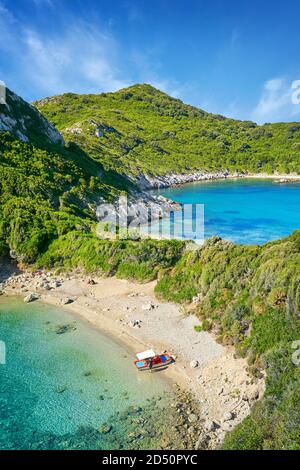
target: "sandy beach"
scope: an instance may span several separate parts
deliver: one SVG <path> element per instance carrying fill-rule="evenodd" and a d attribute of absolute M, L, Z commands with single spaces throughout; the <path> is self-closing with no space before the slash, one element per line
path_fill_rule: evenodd
<path fill-rule="evenodd" d="M 244 178 L 263 179 L 272 179 L 277 181 L 288 182 L 300 181 L 300 175 L 284 174 L 270 174 L 261 173 L 257 174 L 246 174 L 242 176 L 238 176 L 237 178 Z M 233 176 L 230 177 L 233 178 Z"/>
<path fill-rule="evenodd" d="M 180 306 L 169 302 L 158 301 L 155 296 L 154 289 L 156 281 L 142 284 L 115 278 L 89 278 L 78 272 L 68 276 L 57 276 L 52 273 L 13 272 L 11 266 L 2 264 L 1 269 L 0 286 L 5 295 L 22 295 L 24 298 L 30 294 L 37 294 L 38 300 L 67 309 L 73 313 L 75 317 L 79 315 L 106 334 L 125 345 L 132 353 L 132 362 L 135 358 L 135 353 L 152 347 L 158 354 L 166 350 L 175 356 L 176 362 L 166 370 L 160 372 L 165 378 L 193 393 L 198 403 L 204 426 L 217 446 L 223 439 L 227 431 L 231 430 L 248 415 L 252 404 L 262 396 L 264 389 L 264 379 L 254 378 L 248 374 L 246 359 L 235 358 L 234 348 L 221 346 L 212 334 L 204 331 L 196 332 L 193 326 L 201 324 L 194 315 L 187 315 Z"/>

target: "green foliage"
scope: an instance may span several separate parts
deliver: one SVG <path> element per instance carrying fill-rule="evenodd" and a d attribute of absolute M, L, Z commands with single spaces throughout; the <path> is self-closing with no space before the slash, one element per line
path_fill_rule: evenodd
<path fill-rule="evenodd" d="M 80 160 L 80 154 L 70 153 L 68 149 L 52 150 L 45 150 L 17 140 L 8 133 L 0 133 L 0 246 L 1 252 L 7 252 L 9 248 L 15 251 L 19 259 L 29 262 L 34 261 L 39 254 L 47 249 L 48 244 L 56 237 L 70 230 L 78 230 L 89 231 L 96 220 L 94 208 L 101 199 L 105 197 L 108 201 L 117 195 L 118 191 L 101 180 L 97 175 L 102 168 L 87 157 Z"/>
<path fill-rule="evenodd" d="M 157 295 L 167 299 L 175 299 L 182 302 L 190 302 L 192 295 L 200 294 L 202 300 L 197 310 L 198 315 L 205 318 L 202 325 L 219 324 L 223 341 L 227 344 L 235 344 L 237 350 L 243 355 L 247 354 L 254 371 L 263 368 L 267 371 L 266 391 L 264 397 L 254 408 L 251 413 L 226 439 L 223 448 L 228 449 L 300 449 L 300 397 L 299 393 L 300 379 L 300 366 L 295 366 L 292 361 L 292 342 L 300 339 L 299 300 L 300 270 L 300 230 L 286 238 L 260 246 L 236 246 L 217 237 L 209 240 L 195 252 L 186 252 L 173 269 L 165 274 L 156 286 Z"/>
<path fill-rule="evenodd" d="M 195 324 L 194 329 L 196 332 L 201 332 L 203 330 L 201 325 L 196 325 Z"/>
<path fill-rule="evenodd" d="M 61 268 L 66 269 L 81 268 L 89 273 L 96 273 L 102 275 L 115 275 L 122 278 L 135 279 L 139 281 L 148 281 L 154 279 L 157 275 L 159 271 L 168 269 L 176 263 L 182 254 L 185 246 L 184 242 L 175 240 L 169 241 L 162 241 L 146 239 L 138 241 L 126 240 L 101 240 L 91 234 L 84 234 L 81 232 L 74 231 L 60 237 L 51 243 L 46 253 L 42 254 L 37 261 L 37 265 L 50 268 Z"/>
<path fill-rule="evenodd" d="M 136 176 L 141 173 L 159 175 L 171 172 L 184 172 L 196 170 L 218 171 L 222 170 L 272 173 L 276 170 L 282 173 L 300 172 L 300 129 L 298 123 L 289 123 L 267 124 L 260 126 L 248 121 L 239 121 L 208 113 L 183 103 L 148 85 L 135 85 L 113 93 L 105 93 L 98 95 L 78 95 L 70 93 L 45 99 L 34 103 L 39 109 L 63 134 L 67 142 L 74 142 L 96 161 L 101 162 L 106 170 L 113 170 L 120 174 Z"/>

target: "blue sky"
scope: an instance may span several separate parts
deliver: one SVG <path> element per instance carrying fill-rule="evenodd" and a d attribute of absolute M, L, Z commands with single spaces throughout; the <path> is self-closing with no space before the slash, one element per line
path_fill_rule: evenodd
<path fill-rule="evenodd" d="M 259 122 L 300 120 L 300 105 L 291 104 L 291 85 L 294 80 L 300 80 L 300 39 L 299 26 L 300 2 L 296 0 L 213 0 L 0 0 L 0 77 L 9 87 L 28 100 L 65 92 L 92 93 L 111 91 L 136 83 L 147 82 L 174 96 L 208 111 L 242 119 L 251 119 Z"/>

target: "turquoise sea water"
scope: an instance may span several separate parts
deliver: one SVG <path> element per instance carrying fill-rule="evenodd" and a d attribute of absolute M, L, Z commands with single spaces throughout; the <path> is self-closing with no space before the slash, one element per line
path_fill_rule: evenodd
<path fill-rule="evenodd" d="M 289 235 L 293 231 L 300 228 L 300 183 L 280 184 L 271 180 L 253 179 L 227 180 L 191 183 L 179 187 L 163 189 L 155 192 L 163 195 L 177 202 L 188 204 L 196 203 L 204 205 L 204 233 L 205 239 L 215 234 L 236 243 L 255 244 L 261 244 L 265 242 Z"/>
<path fill-rule="evenodd" d="M 145 446 L 151 448 L 157 445 L 157 435 L 156 428 L 161 418 L 167 425 L 168 419 L 168 400 L 171 392 L 169 384 L 157 374 L 149 374 L 137 373 L 133 366 L 133 357 L 132 353 L 91 327 L 89 324 L 63 310 L 37 302 L 26 304 L 18 298 L 0 297 L 0 339 L 6 343 L 6 365 L 0 365 L 0 449 L 56 448 L 75 449 L 101 448 L 108 449 Z M 136 428 L 144 420 L 148 421 L 148 431 L 144 435 L 136 432 Z M 63 334 L 57 334 L 60 325 L 69 325 L 69 330 Z M 136 435 L 140 443 L 134 442 Z M 160 418 L 156 419 L 158 408 Z"/>

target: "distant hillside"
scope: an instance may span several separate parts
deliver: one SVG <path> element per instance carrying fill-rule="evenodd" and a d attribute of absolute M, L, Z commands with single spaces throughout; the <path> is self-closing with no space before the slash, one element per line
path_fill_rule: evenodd
<path fill-rule="evenodd" d="M 153 175 L 161 175 L 171 172 L 181 173 L 197 170 L 221 170 L 271 173 L 275 171 L 284 173 L 295 172 L 300 173 L 300 123 L 285 123 L 258 125 L 249 121 L 239 121 L 208 113 L 183 103 L 148 85 L 136 85 L 113 93 L 103 93 L 99 95 L 78 95 L 70 93 L 41 100 L 35 103 L 38 108 L 60 131 L 67 142 L 75 142 L 91 157 L 102 164 L 107 169 L 112 169 L 123 174 L 136 176 L 141 173 Z"/>

